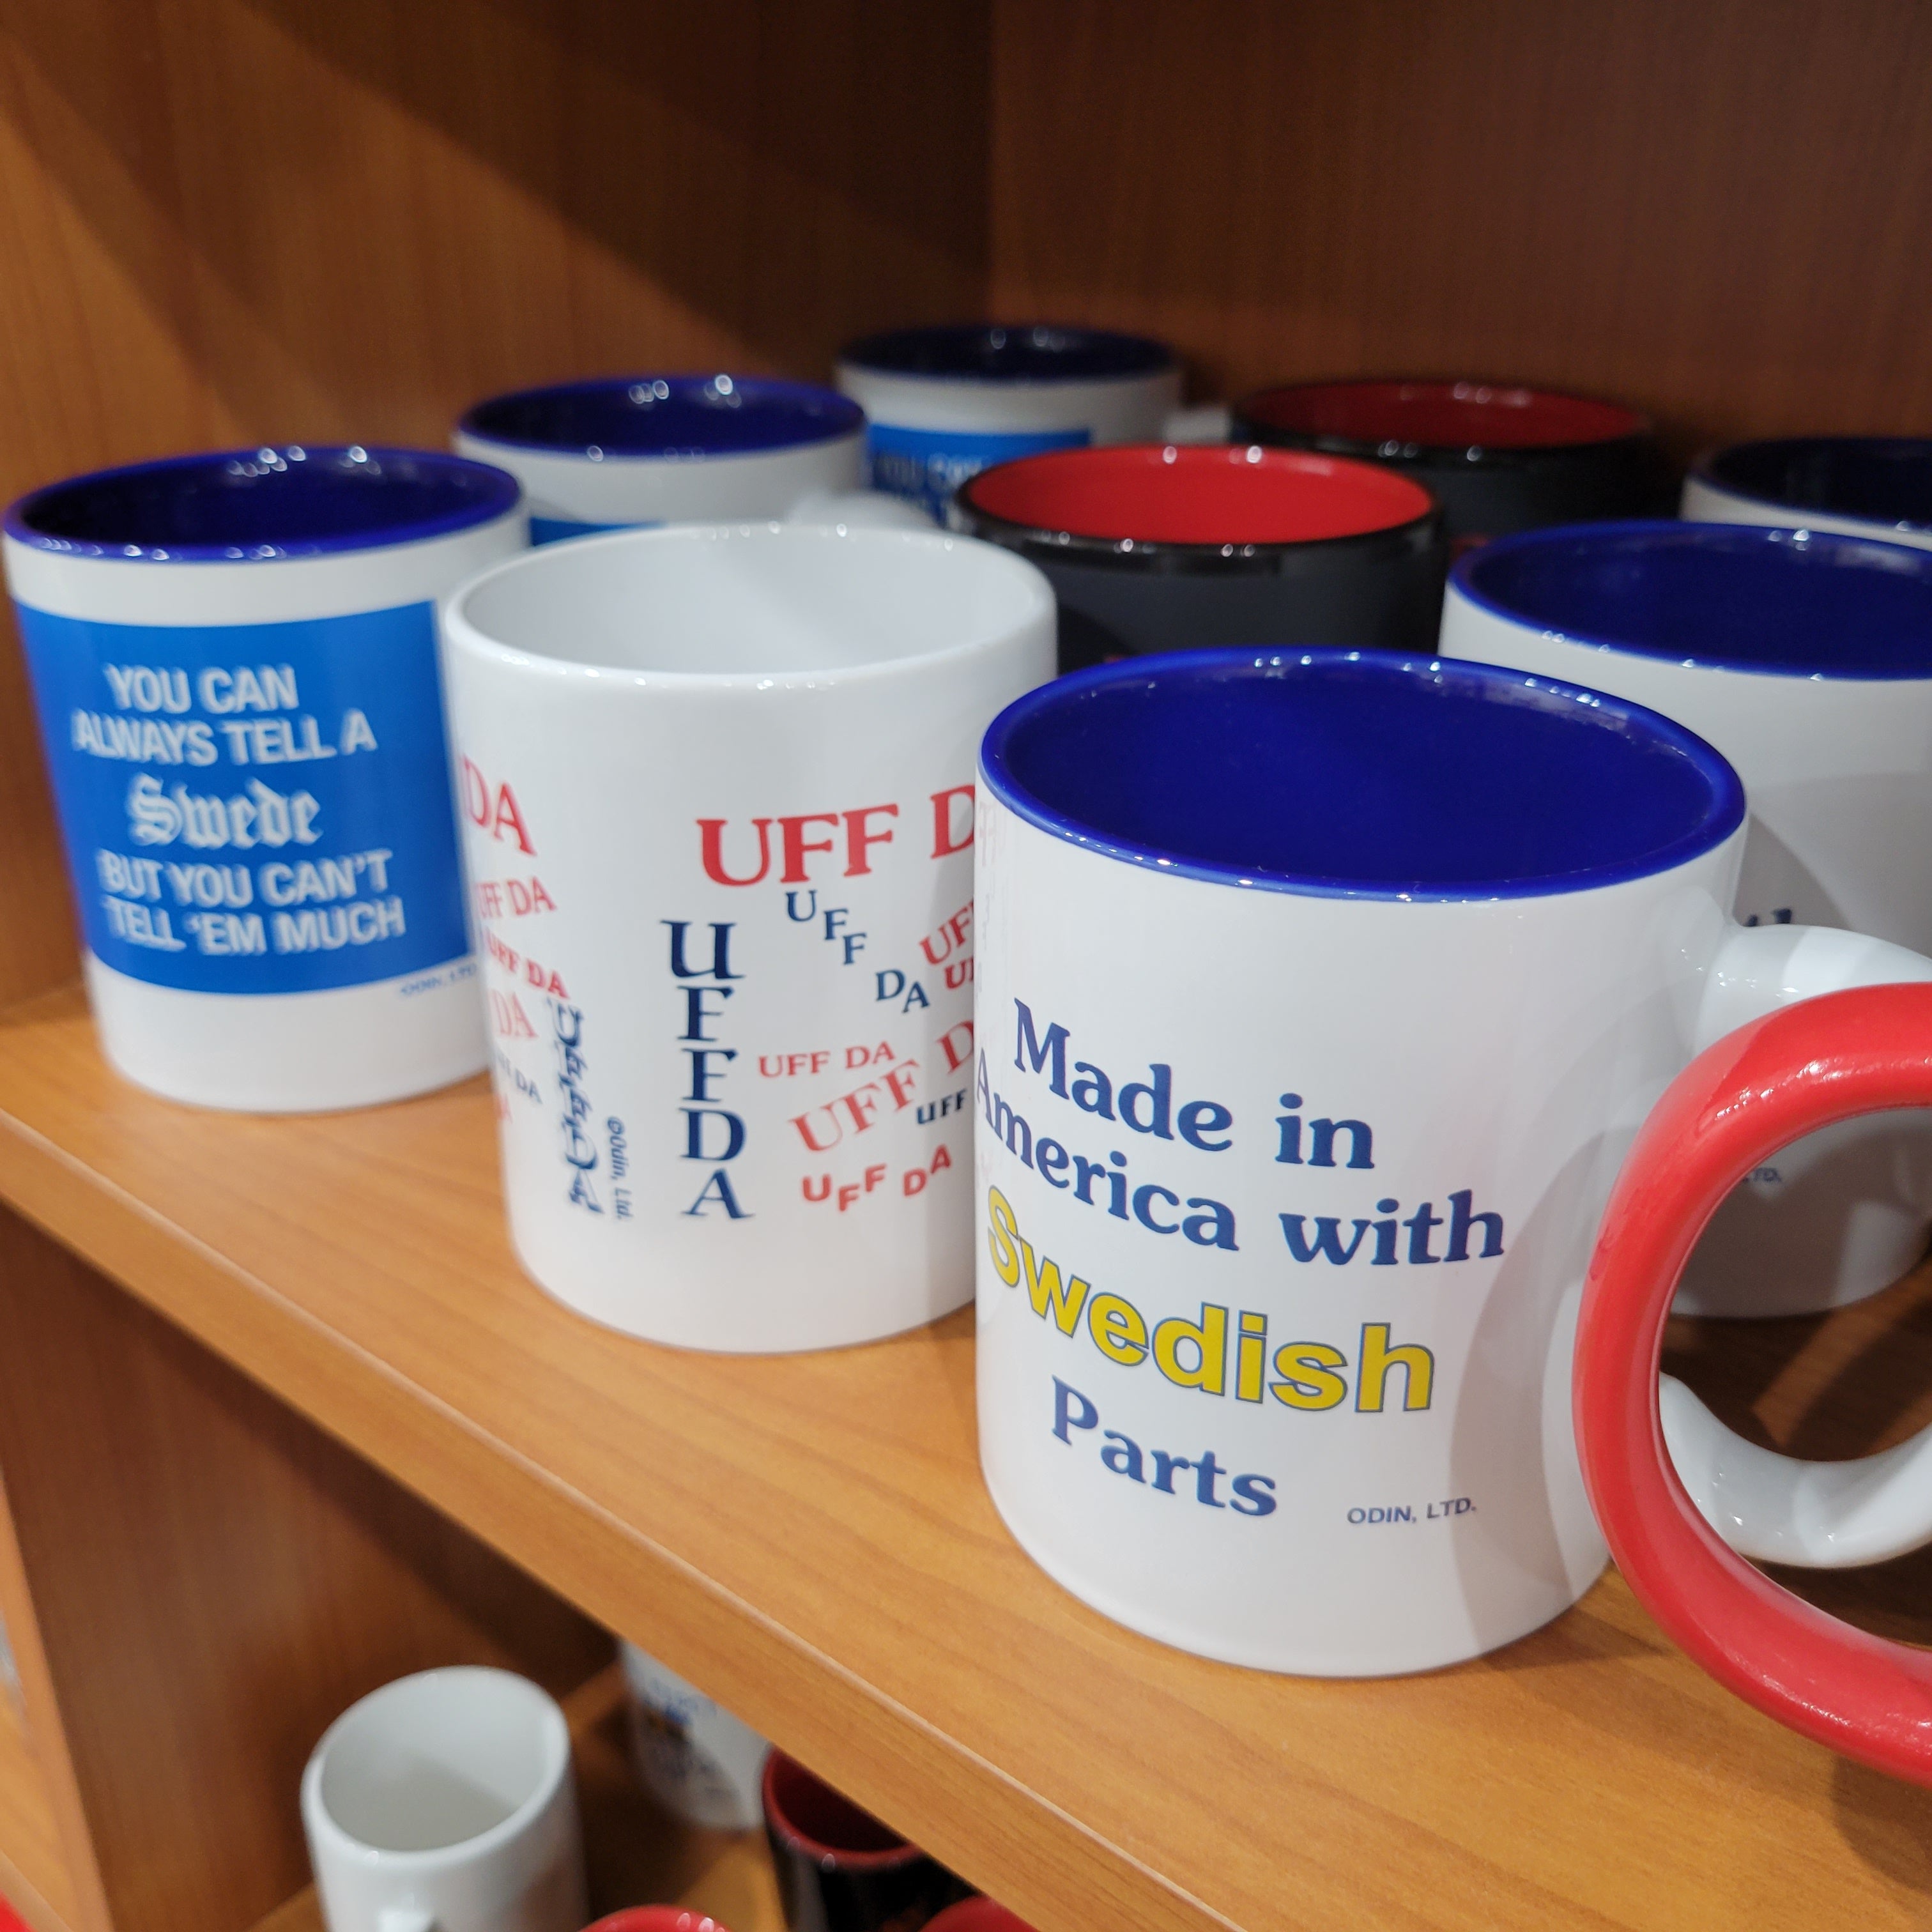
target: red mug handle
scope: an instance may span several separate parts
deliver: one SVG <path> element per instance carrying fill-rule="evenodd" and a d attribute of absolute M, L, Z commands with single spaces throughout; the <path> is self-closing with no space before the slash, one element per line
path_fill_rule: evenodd
<path fill-rule="evenodd" d="M 1799 1136 L 1860 1114 L 1932 1104 L 1932 984 L 1862 988 L 1804 1000 L 1738 1029 L 1697 1057 L 1665 1093 L 1636 1136 L 1606 1208 L 1582 1298 L 1576 1348 L 1573 1407 L 1584 1477 L 1594 1509 L 1619 1569 L 1660 1624 L 1708 1673 L 1750 1704 L 1806 1736 L 1892 1775 L 1932 1786 L 1932 1654 L 1876 1637 L 1841 1623 L 1774 1583 L 1730 1549 L 1706 1522 L 1673 1468 L 1665 1443 L 1658 1390 L 1664 1330 L 1678 1279 L 1695 1243 L 1719 1204 L 1752 1168 Z"/>

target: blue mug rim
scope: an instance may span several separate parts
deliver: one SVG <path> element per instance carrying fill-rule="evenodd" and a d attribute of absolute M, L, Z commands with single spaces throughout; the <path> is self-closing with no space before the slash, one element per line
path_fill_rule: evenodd
<path fill-rule="evenodd" d="M 442 452 L 374 444 L 291 443 L 188 453 L 83 472 L 28 490 L 8 506 L 0 523 L 8 538 L 41 554 L 92 561 L 225 564 L 284 561 L 350 554 L 443 537 L 490 523 L 516 510 L 522 500 L 522 487 L 515 477 L 494 466 Z M 32 517 L 58 500 L 148 478 L 190 483 L 234 472 L 233 466 L 279 458 L 283 466 L 329 458 L 407 464 L 475 488 L 474 500 L 441 514 L 374 524 L 364 530 L 296 538 L 284 543 L 142 544 L 106 537 L 67 538 L 34 526 Z"/>
<path fill-rule="evenodd" d="M 1869 526 L 1874 535 L 1886 529 L 1932 536 L 1932 520 L 1906 518 L 1885 520 L 1854 512 L 1802 506 L 1730 480 L 1718 472 L 1718 466 L 1732 456 L 1773 451 L 1856 450 L 1901 455 L 1917 454 L 1932 468 L 1932 437 L 1822 435 L 1749 439 L 1706 452 L 1692 464 L 1691 476 L 1714 489 L 1771 509 L 1791 512 L 1792 527 L 1804 527 L 1808 515 L 1828 515 Z"/>
<path fill-rule="evenodd" d="M 658 462 L 754 454 L 815 446 L 860 434 L 866 420 L 860 405 L 836 389 L 788 379 L 720 372 L 652 372 L 584 379 L 507 392 L 482 399 L 466 410 L 457 425 L 461 434 L 501 448 L 593 460 Z M 614 429 L 620 434 L 630 427 L 622 412 L 631 405 L 631 391 L 644 384 L 664 384 L 670 398 L 684 398 L 715 388 L 722 376 L 758 409 L 755 416 L 719 416 L 718 428 L 732 427 L 736 434 L 706 440 L 589 441 L 558 434 L 534 436 L 512 434 L 487 425 L 488 413 L 512 408 L 610 402 Z"/>
<path fill-rule="evenodd" d="M 1705 739 L 1649 707 L 1585 686 L 1487 663 L 1382 650 L 1306 645 L 1231 647 L 1170 652 L 1107 663 L 1064 675 L 1020 697 L 995 716 L 981 741 L 979 771 L 992 794 L 1036 829 L 1100 856 L 1206 884 L 1309 897 L 1405 903 L 1470 903 L 1562 896 L 1660 875 L 1720 847 L 1744 824 L 1748 810 L 1743 783 L 1729 761 Z M 1024 788 L 1011 768 L 1008 748 L 1016 732 L 1043 712 L 1063 707 L 1089 690 L 1180 672 L 1199 680 L 1216 671 L 1284 665 L 1291 660 L 1305 667 L 1338 666 L 1537 695 L 1552 704 L 1586 707 L 1685 756 L 1710 788 L 1711 802 L 1700 822 L 1682 836 L 1636 858 L 1522 878 L 1400 885 L 1329 875 L 1262 872 L 1191 856 L 1089 825 L 1046 804 Z"/>
<path fill-rule="evenodd" d="M 1071 385 L 1149 376 L 1169 372 L 1179 366 L 1174 350 L 1155 338 L 1074 324 L 1035 321 L 918 325 L 878 332 L 852 340 L 838 351 L 838 362 L 866 373 L 914 381 L 990 386 Z M 998 335 L 995 350 L 1005 348 L 1008 338 L 1046 336 L 1065 339 L 1066 349 L 1034 342 L 1044 358 L 1065 355 L 1066 365 L 1001 374 L 988 373 L 974 359 L 974 349 Z M 922 354 L 928 360 L 952 367 L 919 367 Z"/>
<path fill-rule="evenodd" d="M 1880 537 L 1810 530 L 1800 523 L 1789 526 L 1666 519 L 1624 519 L 1552 526 L 1505 535 L 1465 553 L 1449 572 L 1448 585 L 1475 607 L 1505 622 L 1584 646 L 1696 668 L 1809 681 L 1852 682 L 1913 682 L 1932 679 L 1932 650 L 1924 670 L 1851 669 L 1822 654 L 1786 664 L 1715 651 L 1685 657 L 1679 650 L 1625 640 L 1592 628 L 1550 626 L 1501 602 L 1476 586 L 1475 576 L 1487 566 L 1526 550 L 1574 544 L 1580 539 L 1652 537 L 1680 548 L 1746 550 L 1756 549 L 1823 554 L 1867 548 L 1882 551 L 1902 573 L 1932 580 L 1932 550 L 1887 542 Z"/>

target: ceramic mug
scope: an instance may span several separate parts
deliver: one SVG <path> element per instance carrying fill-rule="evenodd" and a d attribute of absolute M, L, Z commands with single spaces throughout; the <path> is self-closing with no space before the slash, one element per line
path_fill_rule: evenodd
<path fill-rule="evenodd" d="M 1494 662 L 1598 688 L 1662 711 L 1715 744 L 1743 778 L 1752 815 L 1735 910 L 1745 923 L 1846 927 L 1932 952 L 1932 556 L 1888 544 L 1765 528 L 1660 521 L 1520 534 L 1462 560 L 1452 575 L 1441 635 L 1444 655 Z M 1682 1312 L 1732 1316 L 1793 1314 L 1853 1301 L 1883 1288 L 1918 1262 L 1932 1222 L 1932 1115 L 1849 1121 L 1765 1161 L 1717 1216 L 1683 1279 Z"/>
<path fill-rule="evenodd" d="M 1775 1584 L 1744 1558 L 1814 1568 L 1875 1563 L 1932 1541 L 1932 1432 L 1866 1458 L 1820 1464 L 1782 1456 L 1732 1435 L 1682 1385 L 1658 1372 L 1676 1280 L 1701 1230 L 1744 1176 L 1790 1142 L 1868 1111 L 1932 1105 L 1932 987 L 1904 985 L 1839 994 L 1760 1020 L 1712 1046 L 1674 1082 L 1633 1146 L 1606 1213 L 1582 1305 L 1576 1348 L 1575 1417 L 1588 1491 L 1622 1574 L 1668 1634 L 1718 1680 L 1758 1708 L 1814 1740 L 1893 1775 L 1932 1786 L 1932 1656 L 1840 1623 Z"/>
<path fill-rule="evenodd" d="M 1742 785 L 1720 754 L 1683 728 L 1633 704 L 1498 668 L 1360 652 L 1247 650 L 1146 658 L 1075 674 L 1015 703 L 994 722 L 982 748 L 977 1037 L 979 1441 L 992 1496 L 1024 1549 L 1076 1595 L 1132 1628 L 1201 1654 L 1257 1667 L 1339 1676 L 1424 1670 L 1490 1651 L 1555 1617 L 1594 1580 L 1605 1554 L 1579 1478 L 1569 1415 L 1570 1334 L 1598 1216 L 1625 1149 L 1648 1109 L 1700 1046 L 1780 1003 L 1932 965 L 1883 944 L 1828 930 L 1739 928 L 1729 917 L 1746 818 Z"/>
<path fill-rule="evenodd" d="M 1932 548 L 1932 439 L 1844 436 L 1780 439 L 1733 445 L 1700 459 L 1684 482 L 1681 513 L 1686 520 L 1784 526 L 1865 536 L 1919 548 Z"/>
<path fill-rule="evenodd" d="M 676 1906 L 659 1904 L 626 1908 L 601 1918 L 587 1929 L 586 1932 L 728 1932 L 728 1929 L 706 1914 Z"/>
<path fill-rule="evenodd" d="M 761 1791 L 764 1762 L 770 1747 L 762 1736 L 633 1643 L 620 1646 L 630 1702 L 634 1758 L 640 1782 L 658 1802 L 684 1822 L 701 1828 L 741 1831 L 756 1828 L 762 1817 Z"/>
<path fill-rule="evenodd" d="M 1033 1928 L 1005 1906 L 983 1895 L 975 1895 L 949 1906 L 928 1922 L 928 1932 L 1033 1932 Z"/>
<path fill-rule="evenodd" d="M 1024 555 L 1045 571 L 1060 604 L 1060 668 L 1068 670 L 1116 656 L 1247 642 L 1339 644 L 1426 648 L 1436 634 L 1444 565 L 1439 511 L 1425 488 L 1372 465 L 1298 452 L 1155 443 L 1042 454 L 985 470 L 961 485 L 953 508 L 956 526 Z"/>
<path fill-rule="evenodd" d="M 960 482 L 988 466 L 1045 450 L 1146 440 L 1162 436 L 1180 399 L 1180 370 L 1172 350 L 1156 340 L 1084 328 L 1020 325 L 911 327 L 850 343 L 839 355 L 838 386 L 863 406 L 869 422 L 868 457 L 873 487 L 916 501 L 939 523 Z"/>
<path fill-rule="evenodd" d="M 916 1932 L 964 1888 L 944 1867 L 783 1754 L 773 1750 L 766 1764 L 763 1788 L 765 1820 L 783 1908 L 789 1932 Z"/>
<path fill-rule="evenodd" d="M 859 486 L 866 427 L 862 410 L 837 392 L 802 382 L 723 374 L 623 376 L 572 382 L 501 395 L 476 404 L 462 417 L 452 441 L 458 454 L 497 466 L 518 476 L 529 496 L 534 543 L 670 522 L 785 517 L 802 500 L 838 508 Z"/>
<path fill-rule="evenodd" d="M 427 1671 L 388 1684 L 350 1707 L 319 1742 L 304 1773 L 300 1796 L 304 1826 L 327 1932 L 578 1932 L 586 1917 L 582 1854 L 568 1727 L 560 1707 L 534 1683 L 502 1670 L 462 1666 Z"/>
<path fill-rule="evenodd" d="M 482 936 L 508 1214 L 520 1256 L 538 1282 L 581 1312 L 648 1339 L 709 1349 L 771 1351 L 844 1346 L 928 1322 L 971 1293 L 968 1094 L 972 1040 L 974 749 L 994 712 L 1052 673 L 1052 595 L 1036 570 L 998 549 L 937 532 L 778 525 L 675 527 L 550 546 L 473 580 L 448 608 L 446 662 L 473 906 Z"/>
<path fill-rule="evenodd" d="M 85 979 L 104 1051 L 119 1072 L 168 1097 L 214 1107 L 286 1112 L 373 1105 L 447 1084 L 479 1070 L 485 1048 L 460 882 L 436 646 L 436 602 L 476 570 L 526 548 L 526 518 L 514 478 L 450 455 L 370 448 L 286 447 L 168 459 L 74 478 L 28 494 L 7 512 L 4 550 L 82 927 Z"/>
<path fill-rule="evenodd" d="M 1675 478 L 1647 418 L 1621 404 L 1499 381 L 1350 379 L 1284 385 L 1250 394 L 1234 406 L 1232 432 L 1237 440 L 1313 450 L 1386 464 L 1427 487 L 1443 506 L 1448 540 L 1458 548 L 1516 530 L 1579 520 L 1663 514 L 1674 500 Z"/>

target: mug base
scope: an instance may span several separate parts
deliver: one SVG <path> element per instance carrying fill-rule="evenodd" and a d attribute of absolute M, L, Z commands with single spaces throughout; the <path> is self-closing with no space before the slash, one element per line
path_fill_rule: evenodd
<path fill-rule="evenodd" d="M 382 1105 L 445 1087 L 482 1071 L 488 1061 L 482 999 L 473 961 L 466 956 L 396 978 L 356 986 L 290 994 L 214 995 L 153 985 L 122 974 L 87 952 L 82 959 L 86 987 L 104 1055 L 122 1078 L 170 1100 L 215 1110 L 267 1113 L 326 1112 Z"/>
<path fill-rule="evenodd" d="M 808 1334 L 794 1327 L 775 1332 L 771 1309 L 747 1310 L 741 1317 L 724 1318 L 717 1313 L 717 1283 L 702 1294 L 686 1290 L 679 1298 L 694 1312 L 686 1319 L 634 1318 L 613 1304 L 642 1300 L 634 1287 L 597 1289 L 591 1286 L 600 1270 L 566 1262 L 547 1273 L 533 1262 L 512 1204 L 509 1218 L 512 1247 L 524 1274 L 543 1294 L 572 1313 L 609 1331 L 654 1346 L 706 1354 L 781 1356 L 865 1346 L 925 1328 L 971 1304 L 974 1291 L 970 1276 L 957 1290 L 942 1289 L 923 1307 L 899 1310 L 885 1317 L 850 1316 L 835 1322 L 818 1310 L 819 1327 Z M 632 1270 L 651 1264 L 647 1254 L 626 1264 Z M 792 1298 L 810 1303 L 809 1294 Z"/>
<path fill-rule="evenodd" d="M 1466 1634 L 1432 1638 L 1397 1652 L 1384 1648 L 1374 1653 L 1283 1644 L 1229 1642 L 1154 1614 L 1076 1574 L 1026 1532 L 1016 1514 L 1009 1509 L 982 1461 L 982 1474 L 999 1516 L 1028 1556 L 1056 1584 L 1112 1621 L 1173 1648 L 1220 1662 L 1285 1675 L 1334 1679 L 1364 1679 L 1424 1674 L 1490 1654 L 1540 1629 L 1568 1611 L 1593 1586 L 1609 1562 L 1608 1550 L 1600 1544 L 1580 1584 L 1558 1601 L 1554 1596 L 1528 1610 L 1522 1618 L 1480 1641 L 1471 1642 Z"/>

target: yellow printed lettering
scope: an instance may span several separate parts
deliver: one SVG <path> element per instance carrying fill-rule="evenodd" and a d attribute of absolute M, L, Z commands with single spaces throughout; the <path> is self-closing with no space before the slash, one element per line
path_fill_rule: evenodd
<path fill-rule="evenodd" d="M 1054 1321 L 1064 1334 L 1072 1336 L 1076 1331 L 1089 1286 L 1085 1281 L 1070 1276 L 1064 1287 L 1059 1266 L 1050 1259 L 1037 1264 L 1032 1246 L 1022 1237 L 1018 1242 L 1024 1261 L 1031 1305 L 1036 1314 L 1045 1318 L 1050 1303 Z"/>
<path fill-rule="evenodd" d="M 989 1250 L 997 1276 L 1009 1287 L 1017 1286 L 1020 1274 L 1019 1259 L 1013 1244 L 1018 1232 L 1016 1221 L 1009 1202 L 998 1188 L 989 1189 L 988 1204 L 991 1222 L 988 1232 Z"/>
<path fill-rule="evenodd" d="M 1216 1396 L 1224 1394 L 1228 1312 L 1225 1306 L 1204 1304 L 1198 1324 L 1175 1317 L 1160 1322 L 1153 1333 L 1153 1352 L 1162 1376 L 1178 1387 L 1198 1389 Z M 1190 1345 L 1198 1358 L 1192 1366 L 1183 1362 L 1180 1352 L 1184 1345 Z"/>
<path fill-rule="evenodd" d="M 1390 1325 L 1385 1322 L 1363 1324 L 1356 1405 L 1358 1412 L 1378 1413 L 1383 1411 L 1385 1379 L 1390 1368 L 1400 1366 L 1405 1372 L 1404 1409 L 1410 1411 L 1429 1408 L 1432 1395 L 1433 1358 L 1431 1352 L 1418 1343 L 1389 1346 Z"/>
<path fill-rule="evenodd" d="M 1346 1399 L 1348 1391 L 1347 1379 L 1336 1371 L 1348 1366 L 1342 1352 L 1326 1344 L 1304 1342 L 1286 1344 L 1276 1352 L 1274 1363 L 1275 1373 L 1282 1378 L 1270 1384 L 1270 1392 L 1286 1406 L 1301 1411 L 1322 1411 L 1336 1407 Z"/>
<path fill-rule="evenodd" d="M 1144 1318 L 1132 1304 L 1117 1294 L 1104 1293 L 1095 1295 L 1088 1306 L 1089 1336 L 1102 1354 L 1122 1366 L 1137 1366 L 1148 1354 L 1148 1330 Z"/>

